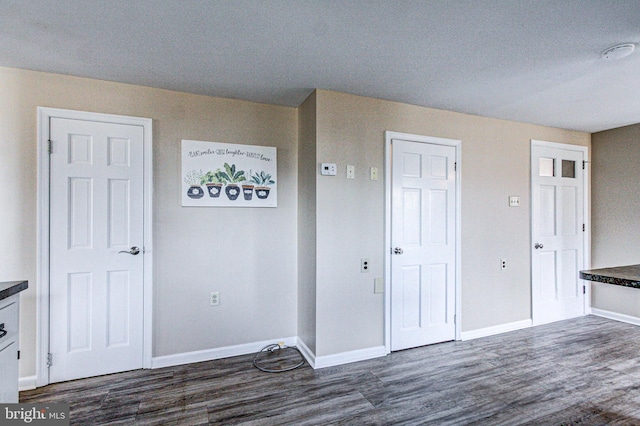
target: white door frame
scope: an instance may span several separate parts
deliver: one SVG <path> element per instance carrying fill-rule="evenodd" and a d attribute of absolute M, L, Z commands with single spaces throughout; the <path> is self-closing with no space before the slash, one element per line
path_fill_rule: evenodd
<path fill-rule="evenodd" d="M 533 178 L 532 174 L 535 169 L 533 151 L 535 146 L 553 148 L 581 152 L 583 153 L 583 206 L 584 214 L 583 218 L 585 226 L 583 245 L 583 264 L 585 270 L 590 269 L 591 265 L 591 257 L 590 208 L 591 204 L 590 195 L 590 169 L 587 164 L 590 164 L 589 152 L 589 148 L 585 146 L 544 141 L 531 139 L 530 156 L 530 242 L 530 257 L 531 307 L 531 319 L 533 324 L 536 325 L 534 321 L 533 302 L 533 267 L 532 263 L 533 249 L 533 200 Z M 583 310 L 585 316 L 591 314 L 591 287 L 588 282 L 583 280 L 586 290 L 584 295 Z"/>
<path fill-rule="evenodd" d="M 384 315 L 385 333 L 384 338 L 385 350 L 388 355 L 391 351 L 391 251 L 392 247 L 391 240 L 391 203 L 392 181 L 392 139 L 400 139 L 415 142 L 449 146 L 455 147 L 456 176 L 456 204 L 455 225 L 456 232 L 455 241 L 456 246 L 455 253 L 455 331 L 455 340 L 461 340 L 461 141 L 442 138 L 409 134 L 390 131 L 385 131 L 385 221 L 384 268 L 385 286 L 384 301 L 385 311 Z"/>
<path fill-rule="evenodd" d="M 144 251 L 143 282 L 144 295 L 143 306 L 143 368 L 151 368 L 152 354 L 152 258 L 153 254 L 152 237 L 152 197 L 153 181 L 152 158 L 152 119 L 42 107 L 37 107 L 38 142 L 37 213 L 38 218 L 37 229 L 37 288 L 36 307 L 37 311 L 36 350 L 36 387 L 49 384 L 49 369 L 47 363 L 50 336 L 49 329 L 50 272 L 49 253 L 50 227 L 49 229 L 50 189 L 49 136 L 51 117 L 133 125 L 143 127 L 144 159 L 144 212 L 143 247 Z"/>

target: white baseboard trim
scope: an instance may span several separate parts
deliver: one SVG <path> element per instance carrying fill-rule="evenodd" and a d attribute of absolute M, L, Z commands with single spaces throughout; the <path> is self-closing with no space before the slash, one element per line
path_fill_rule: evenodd
<path fill-rule="evenodd" d="M 463 332 L 461 334 L 461 340 L 468 340 L 495 335 L 507 332 L 528 328 L 532 326 L 532 320 L 530 319 L 503 324 L 480 329 Z"/>
<path fill-rule="evenodd" d="M 613 312 L 591 307 L 591 314 L 593 315 L 602 317 L 639 326 L 640 326 L 640 318 L 624 314 Z"/>
<path fill-rule="evenodd" d="M 226 347 L 155 357 L 152 360 L 152 369 L 181 365 L 255 353 L 259 351 L 267 345 L 283 341 L 286 346 L 296 346 L 312 368 L 316 369 L 334 366 L 386 356 L 386 348 L 382 346 L 352 351 L 325 356 L 317 357 L 302 340 L 297 337 L 291 337 L 282 339 L 276 339 L 268 341 L 256 342 Z"/>
<path fill-rule="evenodd" d="M 311 367 L 315 369 L 315 355 L 304 342 L 303 340 L 298 337 L 297 342 L 297 347 L 298 349 Z"/>
<path fill-rule="evenodd" d="M 151 361 L 151 368 L 154 369 L 207 361 L 249 354 L 256 353 L 268 345 L 283 342 L 287 346 L 294 346 L 298 348 L 311 367 L 315 369 L 323 368 L 371 359 L 386 356 L 386 348 L 382 346 L 363 349 L 320 357 L 316 357 L 304 342 L 297 337 L 288 337 L 225 347 L 154 357 Z M 37 376 L 20 377 L 19 386 L 20 391 L 36 389 Z"/>
<path fill-rule="evenodd" d="M 379 347 L 374 347 L 346 352 L 324 356 L 316 356 L 312 368 L 317 369 L 329 367 L 376 358 L 386 356 L 387 354 L 385 346 L 377 346 Z"/>
<path fill-rule="evenodd" d="M 37 379 L 36 375 L 31 376 L 19 377 L 19 391 L 24 391 L 36 389 Z"/>
<path fill-rule="evenodd" d="M 153 369 L 188 364 L 248 354 L 256 353 L 268 345 L 283 342 L 288 346 L 296 346 L 297 342 L 297 337 L 287 337 L 289 338 L 274 339 L 266 341 L 255 342 L 231 346 L 190 352 L 156 357 L 152 358 L 151 368 Z"/>

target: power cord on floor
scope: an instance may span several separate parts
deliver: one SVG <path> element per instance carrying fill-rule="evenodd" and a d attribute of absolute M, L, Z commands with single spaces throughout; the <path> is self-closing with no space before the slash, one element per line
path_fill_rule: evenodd
<path fill-rule="evenodd" d="M 305 360 L 302 354 L 296 346 L 288 347 L 281 343 L 275 344 L 270 344 L 261 349 L 258 353 L 256 353 L 253 359 L 253 365 L 258 369 L 264 372 L 273 373 L 279 373 L 293 370 L 299 368 L 305 364 Z M 288 367 L 280 369 L 272 369 L 268 368 L 258 365 L 257 359 L 259 355 L 265 352 L 270 352 L 274 354 L 281 350 L 285 349 L 291 349 L 297 352 L 301 359 L 300 362 L 295 365 Z"/>

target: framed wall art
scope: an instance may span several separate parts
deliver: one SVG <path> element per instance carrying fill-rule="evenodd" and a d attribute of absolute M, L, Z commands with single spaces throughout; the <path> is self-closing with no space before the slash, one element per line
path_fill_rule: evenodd
<path fill-rule="evenodd" d="M 275 147 L 223 143 L 188 140 L 182 140 L 181 152 L 182 156 L 182 206 L 223 207 L 277 207 L 277 152 Z"/>

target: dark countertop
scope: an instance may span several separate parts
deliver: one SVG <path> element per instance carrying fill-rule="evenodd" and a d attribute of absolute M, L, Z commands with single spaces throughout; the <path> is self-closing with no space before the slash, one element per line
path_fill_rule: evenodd
<path fill-rule="evenodd" d="M 586 280 L 594 281 L 604 283 L 629 287 L 640 289 L 640 265 L 630 265 L 624 266 L 598 269 L 590 270 L 580 271 L 580 278 Z"/>
<path fill-rule="evenodd" d="M 20 292 L 28 288 L 28 281 L 10 281 L 8 282 L 0 282 L 0 300 L 2 300 Z"/>

